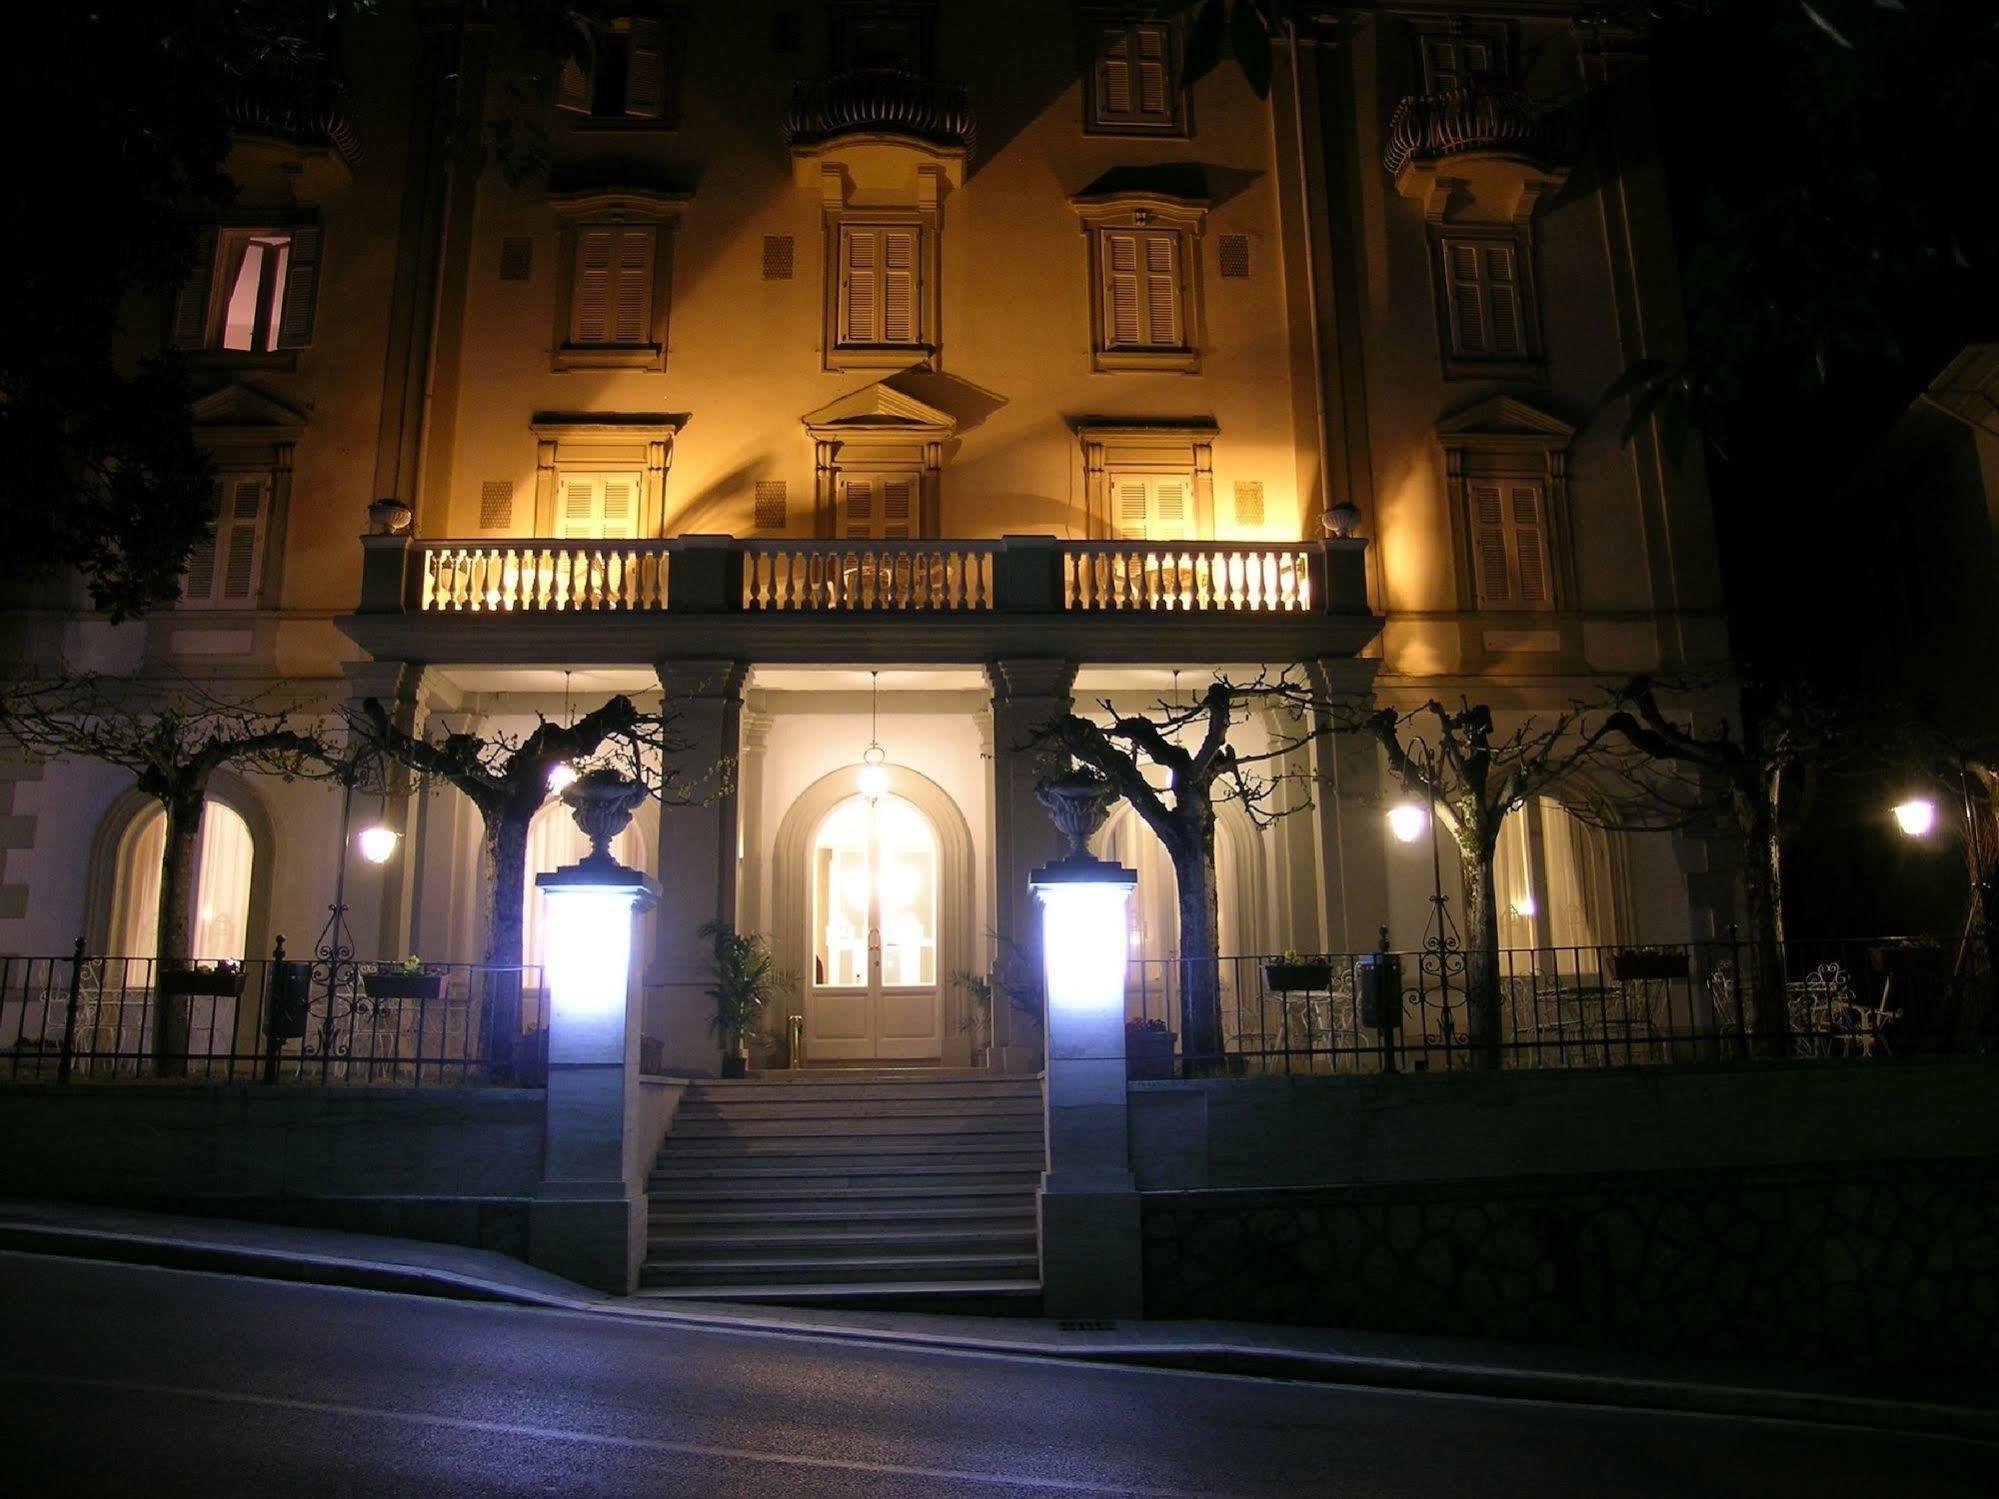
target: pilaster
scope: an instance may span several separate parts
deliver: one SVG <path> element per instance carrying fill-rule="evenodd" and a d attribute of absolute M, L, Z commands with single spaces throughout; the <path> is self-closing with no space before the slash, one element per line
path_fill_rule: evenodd
<path fill-rule="evenodd" d="M 1311 746 L 1318 859 L 1317 884 L 1322 904 L 1323 946 L 1326 951 L 1352 953 L 1373 950 L 1379 929 L 1388 923 L 1388 836 L 1384 820 L 1383 771 L 1380 752 L 1374 741 L 1365 735 L 1332 731 L 1340 720 L 1372 705 L 1372 683 L 1376 662 L 1341 658 L 1309 662 L 1308 673 L 1314 689 L 1314 718 L 1319 734 Z"/>

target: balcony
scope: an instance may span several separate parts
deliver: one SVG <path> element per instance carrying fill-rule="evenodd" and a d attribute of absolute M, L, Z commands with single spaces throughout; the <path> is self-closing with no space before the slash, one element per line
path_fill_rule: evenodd
<path fill-rule="evenodd" d="M 1366 597 L 1363 542 L 1069 542 L 1047 537 L 938 541 L 756 541 L 714 536 L 622 541 L 433 540 L 369 536 L 359 610 L 339 623 L 347 635 L 378 658 L 492 664 L 647 662 L 674 654 L 723 654 L 753 661 L 806 664 L 867 658 L 974 663 L 1005 654 L 1068 655 L 1111 663 L 1177 660 L 1282 661 L 1352 654 L 1376 632 Z"/>
<path fill-rule="evenodd" d="M 897 69 L 866 69 L 797 81 L 783 126 L 787 148 L 813 147 L 847 135 L 906 136 L 937 147 L 971 152 L 975 144 L 975 124 L 964 85 L 936 82 Z"/>
<path fill-rule="evenodd" d="M 329 83 L 244 83 L 223 102 L 234 141 L 231 170 L 238 175 L 265 173 L 281 179 L 302 202 L 316 202 L 349 185 L 363 155 L 359 130 L 342 91 Z"/>
<path fill-rule="evenodd" d="M 1407 96 L 1398 105 L 1388 127 L 1384 164 L 1402 195 L 1423 201 L 1431 218 L 1454 216 L 1453 192 L 1461 188 L 1477 212 L 1467 216 L 1523 220 L 1566 179 L 1565 144 L 1558 122 L 1524 92 L 1477 81 L 1470 86 L 1440 94 Z"/>

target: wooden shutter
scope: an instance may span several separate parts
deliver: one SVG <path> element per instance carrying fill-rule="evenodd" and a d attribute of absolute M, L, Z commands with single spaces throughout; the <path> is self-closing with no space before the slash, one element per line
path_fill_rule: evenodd
<path fill-rule="evenodd" d="M 1177 265 L 1177 236 L 1170 233 L 1152 233 L 1145 236 L 1143 241 L 1147 328 L 1145 342 L 1151 347 L 1178 348 L 1183 342 L 1180 329 L 1179 284 Z"/>
<path fill-rule="evenodd" d="M 1132 538 L 1143 538 L 1146 534 L 1149 512 L 1147 485 L 1143 480 L 1121 479 L 1115 485 L 1118 526 L 1121 535 Z"/>
<path fill-rule="evenodd" d="M 1550 602 L 1550 595 L 1541 486 L 1515 483 L 1507 486 L 1508 521 L 1515 576 L 1517 581 L 1516 600 L 1524 607 L 1546 607 Z"/>
<path fill-rule="evenodd" d="M 605 538 L 629 538 L 637 534 L 639 483 L 635 475 L 606 475 L 601 482 L 602 501 L 601 522 L 596 534 Z"/>
<path fill-rule="evenodd" d="M 911 229 L 882 230 L 882 317 L 880 341 L 889 344 L 912 344 L 920 341 L 918 231 Z"/>
<path fill-rule="evenodd" d="M 650 342 L 650 307 L 654 277 L 655 231 L 650 228 L 619 230 L 617 237 L 614 291 L 612 300 L 610 339 L 618 344 L 639 345 Z"/>
<path fill-rule="evenodd" d="M 576 55 L 564 59 L 556 82 L 556 103 L 559 108 L 588 115 L 592 110 L 594 90 L 593 85 L 594 41 L 586 32 L 579 38 Z"/>
<path fill-rule="evenodd" d="M 602 512 L 599 480 L 594 476 L 564 476 L 560 479 L 556 520 L 556 530 L 559 537 L 571 539 L 595 539 L 602 534 Z"/>
<path fill-rule="evenodd" d="M 209 319 L 213 288 L 217 231 L 205 228 L 200 234 L 194 265 L 177 292 L 172 318 L 171 336 L 173 347 L 192 351 L 205 347 L 208 339 Z"/>
<path fill-rule="evenodd" d="M 1524 357 L 1527 352 L 1516 248 L 1509 244 L 1492 243 L 1482 247 L 1481 265 L 1491 332 L 1489 347 L 1494 356 L 1515 358 Z"/>
<path fill-rule="evenodd" d="M 1435 95 L 1463 89 L 1473 78 L 1492 72 L 1492 48 L 1488 42 L 1477 38 L 1431 35 L 1423 38 L 1421 49 L 1426 92 Z"/>
<path fill-rule="evenodd" d="M 628 117 L 659 118 L 664 114 L 665 94 L 665 26 L 657 19 L 634 18 L 630 23 L 626 69 L 625 112 Z"/>
<path fill-rule="evenodd" d="M 843 478 L 840 483 L 841 508 L 842 512 L 840 529 L 848 538 L 872 538 L 875 533 L 874 485 L 872 480 L 860 478 Z"/>
<path fill-rule="evenodd" d="M 1473 482 L 1469 486 L 1469 498 L 1474 572 L 1477 601 L 1482 605 L 1503 605 L 1515 602 L 1507 554 L 1507 530 L 1501 486 L 1496 483 Z"/>
<path fill-rule="evenodd" d="M 1143 341 L 1138 235 L 1128 232 L 1106 232 L 1102 237 L 1103 295 L 1105 327 L 1104 336 L 1106 348 L 1138 347 Z"/>
<path fill-rule="evenodd" d="M 1549 607 L 1553 601 L 1546 527 L 1544 487 L 1537 483 L 1517 481 L 1473 481 L 1468 487 L 1476 593 L 1481 606 Z"/>
<path fill-rule="evenodd" d="M 1124 26 L 1106 26 L 1099 33 L 1100 53 L 1098 63 L 1098 113 L 1100 121 L 1113 123 L 1129 121 L 1133 112 L 1133 75 L 1130 32 Z"/>
<path fill-rule="evenodd" d="M 298 348 L 308 346 L 312 339 L 321 246 L 321 230 L 316 227 L 300 227 L 291 231 L 288 261 L 284 272 L 277 344 L 281 348 Z"/>
<path fill-rule="evenodd" d="M 216 601 L 225 604 L 247 605 L 255 601 L 262 558 L 265 521 L 270 483 L 268 476 L 226 476 L 224 505 L 218 521 L 217 547 L 220 563 L 220 585 Z"/>
<path fill-rule="evenodd" d="M 1136 114 L 1143 123 L 1170 124 L 1170 94 L 1167 75 L 1167 31 L 1163 26 L 1141 25 L 1132 30 L 1136 53 Z"/>
<path fill-rule="evenodd" d="M 842 344 L 872 344 L 880 342 L 881 272 L 880 266 L 881 230 L 842 226 L 841 237 L 838 337 Z"/>
<path fill-rule="evenodd" d="M 1483 356 L 1489 351 L 1485 330 L 1484 297 L 1478 245 L 1463 241 L 1451 241 L 1445 247 L 1448 300 L 1451 319 L 1451 341 L 1454 354 L 1470 357 Z"/>
<path fill-rule="evenodd" d="M 607 229 L 585 229 L 578 234 L 578 249 L 573 289 L 572 343 L 603 343 L 609 341 L 614 277 L 615 233 Z"/>
<path fill-rule="evenodd" d="M 911 537 L 916 500 L 917 482 L 911 478 L 891 478 L 881 481 L 882 515 L 880 534 L 883 538 L 904 539 Z"/>
<path fill-rule="evenodd" d="M 1153 513 L 1148 528 L 1148 538 L 1156 540 L 1176 540 L 1186 538 L 1189 533 L 1188 516 L 1190 508 L 1189 484 L 1184 480 L 1162 479 L 1153 483 Z"/>

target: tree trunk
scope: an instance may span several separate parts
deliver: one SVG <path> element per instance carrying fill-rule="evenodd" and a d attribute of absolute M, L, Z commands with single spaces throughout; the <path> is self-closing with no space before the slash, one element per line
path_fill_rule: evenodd
<path fill-rule="evenodd" d="M 1786 1055 L 1789 1025 L 1781 889 L 1781 854 L 1778 818 L 1770 797 L 1738 790 L 1736 804 L 1747 925 L 1750 948 L 1747 974 L 1737 974 L 1757 1055 L 1779 1057 Z"/>
<path fill-rule="evenodd" d="M 195 877 L 204 799 L 197 793 L 191 796 L 175 796 L 165 801 L 166 827 L 157 914 L 151 1047 L 156 1075 L 177 1077 L 185 1071 L 189 1030 L 188 997 L 164 993 L 163 978 L 169 972 L 190 966 Z"/>
<path fill-rule="evenodd" d="M 1206 841 L 1169 845 L 1174 867 L 1179 920 L 1181 1040 L 1182 1056 L 1191 1060 L 1187 1071 L 1220 1072 L 1223 1047 L 1219 977 L 1218 903 L 1211 827 Z"/>
<path fill-rule="evenodd" d="M 1502 1030 L 1503 996 L 1495 874 L 1496 838 L 1487 841 L 1464 861 L 1466 924 L 1464 943 L 1467 1034 L 1473 1066 L 1497 1071 L 1502 1065 Z"/>
<path fill-rule="evenodd" d="M 499 1074 L 512 1070 L 516 1043 L 521 1031 L 523 928 L 528 833 L 533 814 L 505 808 L 488 816 L 483 843 L 483 904 L 489 920 L 482 960 L 487 970 L 482 979 L 484 998 L 480 1053 L 482 1059 Z"/>

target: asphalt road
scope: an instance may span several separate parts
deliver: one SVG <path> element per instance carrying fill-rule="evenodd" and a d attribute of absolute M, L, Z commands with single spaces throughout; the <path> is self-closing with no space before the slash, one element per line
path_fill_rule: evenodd
<path fill-rule="evenodd" d="M 165 1496 L 778 1495 L 1322 1494 L 1347 1496 L 1756 1495 L 1991 1495 L 1999 1448 L 1796 1426 L 863 1347 L 847 1343 L 634 1324 L 592 1315 L 430 1299 L 0 1253 L 0 1494 Z"/>

